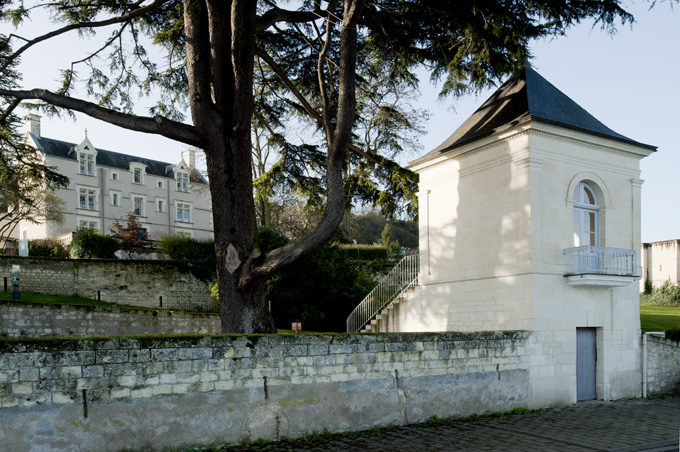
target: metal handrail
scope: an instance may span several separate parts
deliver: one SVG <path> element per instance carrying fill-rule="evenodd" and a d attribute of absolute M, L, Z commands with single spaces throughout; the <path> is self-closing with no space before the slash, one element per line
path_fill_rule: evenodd
<path fill-rule="evenodd" d="M 598 274 L 624 276 L 637 276 L 636 254 L 635 250 L 608 247 L 588 246 L 583 246 L 565 249 L 563 254 L 572 255 L 570 262 L 569 274 L 575 275 L 584 274 Z"/>
<path fill-rule="evenodd" d="M 418 285 L 418 275 L 420 270 L 419 261 L 419 255 L 411 255 L 403 258 L 387 275 L 382 278 L 378 284 L 353 311 L 347 319 L 347 332 L 358 332 L 397 297 L 410 287 Z"/>

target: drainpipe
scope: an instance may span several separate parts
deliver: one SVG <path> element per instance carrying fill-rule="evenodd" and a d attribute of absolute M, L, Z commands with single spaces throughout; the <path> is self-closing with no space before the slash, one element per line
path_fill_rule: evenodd
<path fill-rule="evenodd" d="M 99 232 L 106 233 L 105 224 L 105 197 L 106 183 L 104 169 L 100 167 L 99 172 L 100 199 L 101 215 L 101 228 Z"/>
<path fill-rule="evenodd" d="M 167 198 L 166 205 L 167 219 L 168 235 L 172 235 L 171 220 L 170 206 L 171 204 L 170 193 L 171 195 L 170 187 L 171 183 L 168 179 L 166 182 L 167 187 Z"/>

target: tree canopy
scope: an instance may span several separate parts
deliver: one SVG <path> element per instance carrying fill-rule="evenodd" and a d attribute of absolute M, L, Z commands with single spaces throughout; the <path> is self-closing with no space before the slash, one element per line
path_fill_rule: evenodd
<path fill-rule="evenodd" d="M 0 59 L 0 71 L 5 72 L 25 52 L 47 39 L 74 31 L 101 43 L 77 62 L 65 62 L 61 86 L 54 90 L 1 86 L 0 91 L 10 112 L 21 102 L 32 102 L 45 112 L 76 111 L 130 130 L 161 135 L 205 151 L 212 202 L 223 332 L 274 332 L 274 324 L 264 302 L 264 279 L 310 256 L 330 239 L 340 223 L 350 199 L 375 202 L 392 212 L 400 208 L 399 199 L 407 199 L 407 209 L 414 209 L 415 175 L 395 163 L 394 154 L 416 142 L 420 113 L 408 107 L 418 82 L 413 71 L 419 65 L 428 69 L 434 79 L 443 81 L 443 94 L 462 95 L 482 88 L 526 64 L 530 40 L 562 33 L 572 25 L 590 17 L 607 30 L 633 19 L 616 0 L 533 1 L 417 0 L 302 0 L 298 2 L 237 0 L 53 0 L 28 6 L 22 1 L 0 0 L 1 18 L 18 24 L 39 9 L 48 9 L 55 21 L 54 28 L 41 36 L 16 38 L 16 51 Z M 253 178 L 252 131 L 261 129 L 277 147 L 281 157 L 256 185 L 265 192 L 278 185 L 294 186 L 320 205 L 323 214 L 317 226 L 304 237 L 267 254 L 259 251 Z M 137 96 L 155 96 L 155 104 L 144 114 L 133 107 Z M 303 124 L 301 133 L 287 121 Z"/>
<path fill-rule="evenodd" d="M 69 181 L 67 177 L 55 172 L 53 168 L 45 166 L 34 150 L 25 144 L 18 130 L 20 119 L 14 112 L 18 101 L 9 97 L 0 97 L 0 238 L 9 238 L 20 222 L 27 221 L 36 224 L 46 219 L 58 222 L 63 222 L 63 201 L 54 193 L 56 189 L 66 187 Z M 6 36 L 0 35 L 0 59 L 5 67 L 0 74 L 0 89 L 15 89 L 22 76 L 16 70 L 17 60 L 8 61 L 11 51 Z"/>

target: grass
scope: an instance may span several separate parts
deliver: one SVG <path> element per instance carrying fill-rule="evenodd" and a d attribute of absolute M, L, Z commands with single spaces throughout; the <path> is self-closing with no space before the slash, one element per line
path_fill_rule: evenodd
<path fill-rule="evenodd" d="M 12 292 L 0 292 L 0 300 L 16 301 L 21 302 L 48 304 L 70 305 L 91 306 L 114 307 L 138 310 L 157 310 L 142 307 L 95 300 L 79 296 L 51 295 L 40 294 L 21 292 L 19 300 L 13 300 L 12 296 Z"/>
<path fill-rule="evenodd" d="M 652 306 L 640 306 L 641 318 L 641 328 L 645 331 L 663 331 L 675 327 L 680 327 L 680 307 Z"/>

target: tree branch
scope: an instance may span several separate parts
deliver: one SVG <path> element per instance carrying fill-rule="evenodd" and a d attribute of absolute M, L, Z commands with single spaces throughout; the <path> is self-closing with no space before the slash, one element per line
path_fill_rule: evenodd
<path fill-rule="evenodd" d="M 8 117 L 16 108 L 20 103 L 22 101 L 19 99 L 14 99 L 10 104 L 5 110 L 0 117 L 0 125 L 4 123 Z"/>
<path fill-rule="evenodd" d="M 97 28 L 112 25 L 117 23 L 126 22 L 139 17 L 163 5 L 172 0 L 155 0 L 150 5 L 137 9 L 132 12 L 125 15 L 101 21 L 91 22 L 87 22 L 76 24 L 71 24 L 28 41 L 27 43 L 12 54 L 7 59 L 0 67 L 0 73 L 4 71 L 17 57 L 34 45 L 51 38 L 58 36 L 67 32 L 84 28 Z"/>
<path fill-rule="evenodd" d="M 315 2 L 315 9 L 311 11 L 291 11 L 275 7 L 265 12 L 255 24 L 255 32 L 260 32 L 279 22 L 296 23 L 311 22 L 329 15 L 338 7 L 340 0 L 331 0 L 325 11 L 318 8 L 318 3 Z"/>
<path fill-rule="evenodd" d="M 22 100 L 41 100 L 55 106 L 83 113 L 89 116 L 129 130 L 160 135 L 198 148 L 202 147 L 201 140 L 194 126 L 181 123 L 159 116 L 152 118 L 123 113 L 103 107 L 87 101 L 53 93 L 45 89 L 22 90 L 12 90 L 0 89 L 0 96 L 6 96 Z"/>
<path fill-rule="evenodd" d="M 294 85 L 285 73 L 271 57 L 266 52 L 261 49 L 256 49 L 256 55 L 268 64 L 271 68 L 293 95 L 297 99 L 308 114 L 321 125 L 325 124 L 323 118 L 312 106 Z M 410 177 L 416 178 L 415 173 L 398 165 L 398 164 L 381 156 L 365 151 L 350 142 L 349 150 L 356 153 L 373 162 L 391 171 L 397 170 L 406 174 Z"/>
<path fill-rule="evenodd" d="M 205 1 L 184 0 L 184 25 L 186 44 L 186 59 L 189 84 L 188 85 L 192 117 L 195 124 L 199 124 L 199 128 L 210 131 L 210 126 L 216 124 L 217 118 L 213 106 L 211 87 L 211 78 L 210 43 L 208 33 L 208 21 Z"/>
<path fill-rule="evenodd" d="M 323 127 L 325 131 L 326 138 L 329 148 L 331 147 L 333 134 L 329 104 L 328 88 L 325 78 L 325 70 L 324 72 L 325 59 L 330 49 L 332 39 L 332 18 L 329 16 L 326 20 L 326 38 L 322 49 L 318 56 L 317 65 L 317 74 L 322 103 L 322 107 Z M 329 75 L 329 81 L 331 78 L 330 73 Z M 318 39 L 322 39 L 320 35 Z"/>
<path fill-rule="evenodd" d="M 355 113 L 355 76 L 357 33 L 356 26 L 363 4 L 363 0 L 346 0 L 344 7 L 343 27 L 340 34 L 340 56 L 338 117 L 331 146 L 328 153 L 326 174 L 327 188 L 326 210 L 319 224 L 309 235 L 297 242 L 274 251 L 267 255 L 263 264 L 255 268 L 240 281 L 241 287 L 252 279 L 265 277 L 290 266 L 299 260 L 308 257 L 321 247 L 330 239 L 340 223 L 344 214 L 346 202 L 343 184 L 343 162 L 350 142 Z"/>
<path fill-rule="evenodd" d="M 306 112 L 321 124 L 323 124 L 323 118 L 311 105 L 307 100 L 299 91 L 281 68 L 264 50 L 257 48 L 254 54 L 267 63 L 274 72 L 289 90 L 298 100 L 302 105 Z"/>

